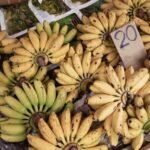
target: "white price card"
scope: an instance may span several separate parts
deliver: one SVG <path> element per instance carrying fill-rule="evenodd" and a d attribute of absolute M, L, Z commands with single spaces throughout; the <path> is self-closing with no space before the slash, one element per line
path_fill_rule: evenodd
<path fill-rule="evenodd" d="M 134 66 L 136 68 L 137 68 L 141 67 L 146 56 L 146 51 L 144 47 L 144 45 L 141 38 L 135 23 L 133 22 L 131 22 L 111 33 L 111 36 L 114 43 L 122 60 L 125 67 Z"/>

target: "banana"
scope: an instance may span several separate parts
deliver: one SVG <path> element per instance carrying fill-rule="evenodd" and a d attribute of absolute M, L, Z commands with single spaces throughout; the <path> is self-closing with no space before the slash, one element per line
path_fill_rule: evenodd
<path fill-rule="evenodd" d="M 144 106 L 144 102 L 142 97 L 138 95 L 136 95 L 136 97 L 134 99 L 134 106 L 139 107 L 140 107 Z"/>
<path fill-rule="evenodd" d="M 21 38 L 20 40 L 24 48 L 30 52 L 34 54 L 35 52 L 36 54 L 36 52 L 33 46 L 32 45 L 32 44 L 28 38 Z"/>
<path fill-rule="evenodd" d="M 85 24 L 90 24 L 90 21 L 88 17 L 83 15 L 82 18 L 82 19 L 83 24 L 87 25 Z"/>
<path fill-rule="evenodd" d="M 131 117 L 135 117 L 136 116 L 135 112 L 135 108 L 130 104 L 126 107 L 126 110 L 129 116 Z"/>
<path fill-rule="evenodd" d="M 64 35 L 60 35 L 57 37 L 56 38 L 51 45 L 48 51 L 49 55 L 50 54 L 59 50 L 63 44 L 64 42 Z"/>
<path fill-rule="evenodd" d="M 101 22 L 103 26 L 106 31 L 109 29 L 109 24 L 107 16 L 102 12 L 98 12 L 97 15 L 98 13 L 98 17 Z"/>
<path fill-rule="evenodd" d="M 83 76 L 83 70 L 80 58 L 78 54 L 75 54 L 72 58 L 72 62 L 75 69 L 78 74 L 82 79 Z"/>
<path fill-rule="evenodd" d="M 97 58 L 101 58 L 103 55 L 105 51 L 106 50 L 104 45 L 102 45 L 98 46 L 95 50 L 94 48 L 93 55 L 94 56 L 96 56 L 101 55 Z"/>
<path fill-rule="evenodd" d="M 68 31 L 68 25 L 65 25 L 61 28 L 60 33 L 61 34 L 66 35 Z"/>
<path fill-rule="evenodd" d="M 63 68 L 64 68 L 66 73 L 71 77 L 78 80 L 79 78 L 80 80 L 80 78 L 77 73 L 73 67 L 74 66 L 71 66 L 68 62 L 64 62 L 63 64 Z"/>
<path fill-rule="evenodd" d="M 5 38 L 0 41 L 2 46 L 4 46 L 4 47 L 10 44 L 14 44 L 14 43 L 18 42 L 18 40 L 14 38 Z"/>
<path fill-rule="evenodd" d="M 150 94 L 149 87 L 150 89 L 150 82 L 149 81 L 142 87 L 144 88 L 142 88 L 138 91 L 138 95 L 142 96 L 140 97 L 144 97 L 149 94 Z"/>
<path fill-rule="evenodd" d="M 11 57 L 10 56 L 9 60 L 14 63 L 23 63 L 27 62 L 32 61 L 32 57 L 23 56 L 19 55 L 15 55 Z"/>
<path fill-rule="evenodd" d="M 6 103 L 3 96 L 0 96 L 0 106 L 3 105 L 7 104 Z"/>
<path fill-rule="evenodd" d="M 79 39 L 84 41 L 87 40 L 91 40 L 97 38 L 99 38 L 99 35 L 97 34 L 87 33 L 85 33 L 81 35 L 80 34 Z"/>
<path fill-rule="evenodd" d="M 36 29 L 39 34 L 40 34 L 40 32 L 44 31 L 43 25 L 40 23 L 36 23 Z"/>
<path fill-rule="evenodd" d="M 48 37 L 45 31 L 42 31 L 40 34 L 39 41 L 39 45 L 40 51 L 43 51 L 44 47 L 45 48 L 48 38 Z"/>
<path fill-rule="evenodd" d="M 111 102 L 109 103 L 104 105 L 100 108 L 97 110 L 96 111 L 94 114 L 95 119 L 100 120 L 98 121 L 102 121 L 105 120 L 108 116 L 112 114 L 116 108 L 118 104 L 118 102 Z"/>
<path fill-rule="evenodd" d="M 58 92 L 58 94 L 55 101 L 52 106 L 50 111 L 52 111 L 59 112 L 64 106 L 66 101 L 67 95 L 67 93 L 64 88 L 61 88 Z"/>
<path fill-rule="evenodd" d="M 103 81 L 100 81 L 96 80 L 93 85 L 99 89 L 101 93 L 102 91 L 104 94 L 115 95 L 113 96 L 117 95 L 118 95 L 118 94 L 114 88 L 109 84 Z"/>
<path fill-rule="evenodd" d="M 89 132 L 89 133 L 82 138 L 79 142 L 79 144 L 84 145 L 89 145 L 96 141 L 98 138 L 100 142 L 100 138 L 103 132 L 103 129 L 102 128 L 98 128 L 94 130 Z"/>
<path fill-rule="evenodd" d="M 79 127 L 78 131 L 77 131 L 75 139 L 75 142 L 77 142 L 82 138 L 87 135 L 88 132 L 92 124 L 93 120 L 93 116 L 91 115 L 87 117 L 82 121 L 82 122 Z"/>
<path fill-rule="evenodd" d="M 31 104 L 27 96 L 23 90 L 21 90 L 23 89 L 18 86 L 15 86 L 14 88 L 14 92 L 17 97 L 19 100 L 23 105 L 25 107 L 31 111 L 33 114 L 33 109 Z"/>
<path fill-rule="evenodd" d="M 46 102 L 46 92 L 44 86 L 41 81 L 37 80 L 34 80 L 33 84 L 34 82 L 34 88 L 37 94 L 38 98 L 39 111 L 43 111 L 42 110 Z"/>
<path fill-rule="evenodd" d="M 142 147 L 144 140 L 144 133 L 142 131 L 137 137 L 132 140 L 132 148 L 136 150 L 140 149 Z"/>
<path fill-rule="evenodd" d="M 101 32 L 104 31 L 104 28 L 102 24 L 98 18 L 93 16 L 90 16 L 89 19 L 92 25 L 99 29 Z"/>
<path fill-rule="evenodd" d="M 0 48 L 0 52 L 6 54 L 12 54 L 14 49 L 22 46 L 21 42 L 18 41 L 17 43 L 10 44 L 4 47 Z"/>
<path fill-rule="evenodd" d="M 1 133 L 9 135 L 20 135 L 25 133 L 26 131 L 26 127 L 24 125 L 16 124 L 2 124 L 4 125 L 0 125 Z"/>
<path fill-rule="evenodd" d="M 55 135 L 49 127 L 47 123 L 45 122 L 43 118 L 41 118 L 38 122 L 38 127 L 40 131 L 40 132 L 44 138 L 45 140 L 54 145 L 58 145 L 57 144 L 56 136 Z"/>
<path fill-rule="evenodd" d="M 12 71 L 14 73 L 22 73 L 26 71 L 32 67 L 33 63 L 30 61 L 22 63 L 21 63 L 14 65 L 13 64 Z"/>
<path fill-rule="evenodd" d="M 139 28 L 144 32 L 148 34 L 150 34 L 150 26 L 144 25 L 139 26 Z"/>
<path fill-rule="evenodd" d="M 75 50 L 71 45 L 68 52 L 68 57 L 72 57 L 75 53 Z"/>
<path fill-rule="evenodd" d="M 49 61 L 53 64 L 57 64 L 61 62 L 62 60 L 63 62 L 63 60 L 66 56 L 66 54 L 63 55 L 59 57 L 53 58 L 49 58 Z"/>
<path fill-rule="evenodd" d="M 40 47 L 40 40 L 38 35 L 35 31 L 31 30 L 29 30 L 28 33 L 29 38 L 35 50 L 38 52 Z M 40 32 L 40 34 L 41 34 L 41 33 Z"/>
<path fill-rule="evenodd" d="M 5 124 L 3 125 L 7 124 L 11 124 L 20 125 L 25 123 L 25 121 L 20 119 L 8 118 L 2 121 L 0 121 L 0 125 L 2 125 Z"/>
<path fill-rule="evenodd" d="M 65 109 L 62 113 L 61 115 L 61 119 L 59 120 L 61 120 L 61 124 L 64 134 L 65 138 L 67 142 L 70 142 L 70 137 L 72 129 L 71 122 L 71 114 L 69 109 Z"/>
<path fill-rule="evenodd" d="M 128 132 L 127 137 L 128 138 L 132 139 L 136 137 L 140 134 L 141 130 L 142 129 L 137 129 L 139 130 L 135 129 L 129 128 Z"/>
<path fill-rule="evenodd" d="M 148 22 L 144 21 L 144 20 L 139 18 L 139 17 L 134 16 L 133 20 L 137 26 L 144 25 L 149 25 Z"/>
<path fill-rule="evenodd" d="M 60 30 L 60 24 L 57 22 L 55 22 L 53 26 L 52 31 L 53 33 L 57 33 L 58 34 Z"/>
<path fill-rule="evenodd" d="M 57 147 L 53 145 L 39 137 L 35 136 L 29 134 L 28 136 L 27 134 L 27 137 L 29 144 L 33 147 L 37 149 L 43 150 L 47 150 L 51 149 L 52 150 L 56 150 L 57 148 Z"/>
<path fill-rule="evenodd" d="M 24 91 L 31 103 L 34 107 L 35 110 L 38 111 L 38 98 L 37 94 L 35 90 L 31 84 L 27 82 L 23 82 L 22 85 Z"/>
<path fill-rule="evenodd" d="M 78 94 L 78 89 L 75 89 L 71 91 L 67 96 L 66 102 L 71 102 L 75 100 L 77 98 Z"/>
<path fill-rule="evenodd" d="M 142 68 L 140 69 L 134 73 L 127 79 L 126 84 L 126 89 L 129 90 L 139 82 L 143 77 L 144 76 L 148 73 L 148 70 L 146 68 Z"/>
<path fill-rule="evenodd" d="M 106 67 L 106 72 L 107 78 L 109 82 L 114 88 L 115 89 L 117 90 L 120 89 L 121 85 L 118 77 L 115 71 L 112 66 L 111 67 L 110 65 Z"/>
<path fill-rule="evenodd" d="M 120 9 L 124 9 L 128 10 L 129 9 L 129 5 L 126 4 L 118 0 L 114 0 L 116 1 L 113 1 L 113 5 L 114 4 L 116 8 Z"/>
<path fill-rule="evenodd" d="M 52 32 L 51 26 L 50 25 L 46 19 L 43 23 L 43 26 L 44 30 L 47 34 L 47 36 L 51 36 Z M 40 31 L 40 33 L 41 33 L 41 32 Z"/>
<path fill-rule="evenodd" d="M 146 105 L 150 105 L 150 94 L 149 94 L 145 96 L 144 99 L 144 104 Z"/>
<path fill-rule="evenodd" d="M 78 24 L 77 29 L 79 26 L 79 29 L 80 29 L 84 32 L 92 34 L 100 34 L 101 33 L 100 30 L 95 27 L 91 25 L 80 25 L 80 27 Z"/>
<path fill-rule="evenodd" d="M 143 123 L 147 122 L 148 120 L 148 116 L 146 111 L 144 107 L 136 107 L 135 112 L 138 119 Z"/>
<path fill-rule="evenodd" d="M 96 94 L 94 95 L 89 97 L 87 102 L 89 106 L 90 104 L 90 106 L 93 105 L 99 105 L 97 106 L 101 105 L 106 104 L 110 102 L 113 102 L 119 100 L 119 98 L 115 96 L 104 94 Z"/>
<path fill-rule="evenodd" d="M 68 43 L 73 40 L 73 39 L 76 35 L 77 34 L 77 30 L 75 29 L 70 30 L 67 34 L 66 34 L 64 39 L 64 43 Z"/>
<path fill-rule="evenodd" d="M 126 22 L 126 18 L 127 20 L 126 15 L 127 14 L 121 14 L 123 15 L 119 16 L 115 24 L 115 27 L 116 29 L 122 27 Z"/>
<path fill-rule="evenodd" d="M 23 141 L 26 139 L 26 134 L 16 135 L 10 135 L 4 134 L 0 134 L 0 138 L 5 141 L 10 142 L 15 142 L 15 143 Z"/>
<path fill-rule="evenodd" d="M 64 135 L 63 130 L 61 126 L 60 122 L 57 116 L 54 112 L 52 112 L 49 117 L 49 123 L 51 127 L 53 132 L 59 141 L 62 141 L 65 145 L 66 141 Z"/>
<path fill-rule="evenodd" d="M 114 11 L 110 11 L 108 14 L 109 20 L 108 21 L 109 31 L 112 31 L 114 29 L 117 18 L 115 12 Z"/>
<path fill-rule="evenodd" d="M 13 50 L 15 54 L 29 57 L 32 57 L 33 53 L 32 53 L 29 51 L 28 51 L 25 49 L 21 47 L 17 48 Z"/>
<path fill-rule="evenodd" d="M 141 38 L 144 43 L 150 42 L 150 35 L 142 35 Z"/>
<path fill-rule="evenodd" d="M 29 118 L 24 115 L 6 106 L 0 106 L 0 112 L 7 117 L 8 117 L 16 119 L 24 119 Z"/>
<path fill-rule="evenodd" d="M 5 96 L 4 99 L 8 105 L 9 106 L 16 111 L 21 113 L 24 114 L 30 115 L 31 114 L 27 112 L 27 110 L 18 100 L 11 96 Z"/>
<path fill-rule="evenodd" d="M 126 80 L 127 79 L 135 72 L 133 66 L 128 67 L 125 71 Z"/>
<path fill-rule="evenodd" d="M 90 67 L 91 61 L 92 57 L 91 59 L 92 55 L 91 57 L 91 52 L 88 52 L 84 53 L 84 55 L 82 61 L 82 65 L 84 77 L 87 77 Z"/>
<path fill-rule="evenodd" d="M 0 41 L 4 39 L 7 35 L 8 34 L 4 31 L 0 31 Z"/>
<path fill-rule="evenodd" d="M 69 44 L 65 44 L 67 45 L 64 45 L 57 51 L 51 54 L 50 57 L 55 58 L 55 57 L 59 57 L 65 55 L 69 50 Z"/>
<path fill-rule="evenodd" d="M 111 115 L 107 117 L 104 122 L 104 129 L 105 129 L 108 136 L 108 138 L 111 134 L 112 126 L 112 115 Z"/>
<path fill-rule="evenodd" d="M 47 93 L 45 106 L 44 111 L 47 111 L 48 109 L 49 108 L 53 105 L 56 98 L 56 89 L 55 85 L 53 81 L 49 81 L 47 85 L 47 89 L 46 93 Z"/>
<path fill-rule="evenodd" d="M 135 118 L 129 118 L 127 122 L 128 122 L 129 127 L 135 129 L 142 129 L 143 124 L 137 119 Z"/>
<path fill-rule="evenodd" d="M 118 145 L 119 139 L 119 135 L 113 131 L 112 127 L 111 130 L 111 136 L 110 134 L 109 138 L 111 145 L 116 146 Z"/>
<path fill-rule="evenodd" d="M 6 77 L 5 74 L 0 71 L 0 82 L 3 83 L 5 84 L 3 85 L 10 85 L 11 84 L 11 80 L 8 80 L 10 79 Z"/>
<path fill-rule="evenodd" d="M 3 96 L 8 95 L 9 91 L 9 88 L 4 86 L 1 86 L 0 89 L 0 95 Z"/>

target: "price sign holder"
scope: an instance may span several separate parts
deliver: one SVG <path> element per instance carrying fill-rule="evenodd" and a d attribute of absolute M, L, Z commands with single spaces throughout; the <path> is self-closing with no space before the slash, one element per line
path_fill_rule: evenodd
<path fill-rule="evenodd" d="M 135 68 L 139 68 L 143 66 L 143 63 L 146 56 L 146 51 L 143 43 L 138 30 L 135 23 L 133 22 L 131 22 L 111 33 L 111 36 L 114 43 L 121 58 L 125 67 L 134 66 Z"/>

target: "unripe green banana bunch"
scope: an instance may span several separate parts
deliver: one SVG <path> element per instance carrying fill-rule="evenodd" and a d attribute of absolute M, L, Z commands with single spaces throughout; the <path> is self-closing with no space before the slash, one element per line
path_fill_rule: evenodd
<path fill-rule="evenodd" d="M 77 30 L 75 29 L 76 28 L 70 29 L 68 25 L 65 25 L 61 27 L 61 25 L 57 22 L 56 22 L 52 25 L 48 23 L 49 22 L 45 20 L 43 23 L 43 25 L 39 23 L 36 24 L 36 28 L 39 34 L 43 31 L 45 31 L 47 34 L 49 38 L 53 33 L 60 34 L 64 35 L 64 42 L 65 44 L 71 42 L 75 37 L 77 33 Z"/>
<path fill-rule="evenodd" d="M 16 38 L 12 38 L 8 37 L 6 32 L 4 31 L 0 31 L 0 53 L 8 54 L 13 53 L 13 49 L 16 48 L 17 48 L 21 46 L 21 42 L 19 42 Z"/>
<path fill-rule="evenodd" d="M 81 32 L 78 37 L 79 40 L 82 40 L 83 43 L 86 47 L 86 51 L 91 51 L 94 56 L 101 57 L 103 56 L 103 60 L 105 63 L 109 63 L 110 65 L 114 66 L 118 63 L 120 59 L 114 44 L 110 36 L 110 33 L 115 30 L 121 27 L 127 23 L 128 23 L 129 19 L 129 17 L 125 14 L 119 15 L 118 17 L 114 11 L 110 11 L 107 16 L 104 12 L 93 13 L 90 17 L 83 16 L 82 20 L 83 24 L 79 24 L 77 25 L 77 29 Z"/>
<path fill-rule="evenodd" d="M 15 86 L 14 89 L 15 96 L 11 96 L 9 95 L 4 97 L 4 101 L 8 105 L 0 106 L 0 113 L 5 117 L 0 119 L 0 128 L 1 132 L 0 134 L 0 138 L 8 142 L 18 142 L 22 141 L 26 138 L 26 134 L 31 131 L 36 131 L 37 120 L 41 117 L 46 118 L 50 113 L 51 112 L 59 112 L 65 105 L 66 104 L 67 92 L 62 87 L 60 90 L 56 91 L 56 87 L 54 83 L 54 81 L 49 81 L 46 86 L 42 84 L 42 82 L 38 80 L 34 80 L 33 85 L 32 84 L 28 82 L 24 82 L 22 83 L 22 87 L 18 86 Z M 71 104 L 69 104 L 65 107 L 70 108 Z"/>
<path fill-rule="evenodd" d="M 64 35 L 60 34 L 54 33 L 49 37 L 45 31 L 40 32 L 40 34 L 39 35 L 36 31 L 30 30 L 28 32 L 28 36 L 26 37 L 22 37 L 20 40 L 21 44 L 22 42 L 22 47 L 21 47 L 14 49 L 14 55 L 9 58 L 9 59 L 12 63 L 12 71 L 15 73 L 24 74 L 30 77 L 33 76 L 31 77 L 35 76 L 40 67 L 46 66 L 50 63 L 55 64 L 60 63 L 66 56 L 70 46 L 69 47 L 69 42 L 68 44 L 64 44 Z"/>
<path fill-rule="evenodd" d="M 112 11 L 116 12 L 117 16 L 121 15 L 122 14 L 127 14 L 129 17 L 129 19 L 135 22 L 137 26 L 142 25 L 148 25 L 150 18 L 150 12 L 149 14 L 150 6 L 150 1 L 146 0 L 135 0 L 137 1 L 133 0 L 111 0 L 113 1 L 108 1 L 104 2 L 101 6 L 101 9 L 106 13 L 107 13 L 111 10 L 114 10 Z"/>
<path fill-rule="evenodd" d="M 6 61 L 3 61 L 2 66 L 3 71 L 0 71 L 0 105 L 4 105 L 5 103 L 5 102 L 3 98 L 3 97 L 9 94 L 13 94 L 14 90 L 14 86 L 17 85 L 21 85 L 24 81 L 28 81 L 32 82 L 34 80 L 39 80 L 44 82 L 46 81 L 48 77 L 46 77 L 47 73 L 47 67 L 42 67 L 38 70 L 34 70 L 31 72 L 27 74 L 26 71 L 24 74 L 24 72 L 20 74 L 17 74 L 12 71 L 12 67 L 9 61 L 8 60 L 4 60 Z M 31 76 L 35 74 L 36 74 L 35 76 Z"/>
<path fill-rule="evenodd" d="M 95 119 L 99 120 L 100 121 L 104 121 L 104 128 L 105 128 L 110 139 L 111 144 L 115 146 L 116 145 L 118 144 L 118 138 L 119 138 L 118 134 L 123 134 L 123 130 L 122 126 L 126 121 L 128 117 L 128 110 L 124 109 L 126 108 L 130 110 L 133 102 L 136 95 L 143 97 L 149 94 L 150 94 L 150 89 L 149 74 L 148 69 L 144 68 L 141 68 L 135 71 L 133 67 L 130 67 L 125 70 L 123 66 L 119 65 L 114 69 L 113 67 L 109 65 L 104 70 L 105 76 L 100 80 L 101 79 L 94 81 L 94 82 L 90 87 L 91 91 L 95 94 L 94 95 L 89 97 L 87 101 L 88 105 L 89 105 L 95 110 L 94 115 Z"/>
<path fill-rule="evenodd" d="M 143 98 L 140 96 L 139 95 L 135 96 L 134 101 L 133 99 L 133 104 L 128 105 L 125 109 L 126 109 L 128 115 L 128 119 L 126 121 L 123 125 L 123 131 L 124 141 L 123 139 L 124 144 L 127 144 L 127 141 L 124 139 L 128 139 L 128 145 L 129 143 L 131 144 L 133 149 L 135 150 L 139 150 L 142 146 L 144 142 L 144 132 L 146 133 L 150 132 L 150 95 L 148 94 Z"/>
<path fill-rule="evenodd" d="M 75 115 L 71 116 L 71 113 L 69 109 L 65 109 L 60 115 L 60 117 L 55 114 L 57 113 L 53 112 L 52 112 L 49 117 L 48 123 L 45 122 L 44 119 L 40 119 L 38 123 L 38 128 L 41 136 L 37 136 L 29 134 L 27 137 L 29 143 L 31 147 L 30 148 L 42 150 L 69 150 L 74 149 L 79 150 L 83 149 L 88 150 L 108 150 L 108 149 L 107 145 L 102 144 L 104 145 L 99 144 L 101 138 L 103 134 L 103 128 L 99 127 L 93 130 L 90 129 L 91 126 L 94 120 L 92 115 L 86 116 L 88 117 L 83 118 L 81 112 L 76 113 Z"/>
<path fill-rule="evenodd" d="M 67 101 L 71 101 L 77 98 L 77 97 L 80 92 L 84 92 L 85 93 L 89 91 L 89 86 L 97 76 L 97 74 L 101 66 L 101 59 L 99 58 L 92 57 L 92 53 L 87 51 L 83 52 L 83 48 L 81 43 L 80 43 L 73 49 L 74 53 L 71 53 L 69 50 L 68 55 L 71 56 L 67 58 L 67 60 L 61 63 L 58 70 L 55 70 L 56 74 L 56 80 L 61 86 L 58 87 L 58 89 L 63 87 L 64 88 L 65 88 L 67 92 L 69 92 L 67 99 Z"/>

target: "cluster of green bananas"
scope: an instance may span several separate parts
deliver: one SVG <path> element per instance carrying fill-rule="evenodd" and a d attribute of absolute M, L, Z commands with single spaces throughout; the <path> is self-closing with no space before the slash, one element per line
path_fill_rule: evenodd
<path fill-rule="evenodd" d="M 75 48 L 71 48 L 71 49 L 68 53 L 69 57 L 64 61 L 61 63 L 58 70 L 55 70 L 56 74 L 56 81 L 60 84 L 62 85 L 57 88 L 65 88 L 66 91 L 69 92 L 67 99 L 67 101 L 71 101 L 77 98 L 78 95 L 81 91 L 86 93 L 89 89 L 88 89 L 90 84 L 92 84 L 93 80 L 97 77 L 97 73 L 98 73 L 101 66 L 101 59 L 96 57 L 92 57 L 92 56 L 91 52 L 87 51 L 83 51 L 83 47 L 81 43 L 78 43 Z"/>
<path fill-rule="evenodd" d="M 101 9 L 106 13 L 110 11 L 111 10 L 115 11 L 117 15 L 126 14 L 129 16 L 130 20 L 136 21 L 135 22 L 137 26 L 140 25 L 148 25 L 148 23 L 150 19 L 150 1 L 146 0 L 135 0 L 137 1 L 133 0 L 107 0 L 104 2 L 105 3 L 101 5 Z"/>
<path fill-rule="evenodd" d="M 64 44 L 64 35 L 60 34 L 53 33 L 50 37 L 48 37 L 46 32 L 44 31 L 40 32 L 40 36 L 36 31 L 29 30 L 31 31 L 28 31 L 28 37 L 22 37 L 20 40 L 22 44 L 22 47 L 16 48 L 14 51 L 14 55 L 9 58 L 9 59 L 12 63 L 12 70 L 14 73 L 18 73 L 20 74 L 22 73 L 31 78 L 31 77 L 35 76 L 36 73 L 40 66 L 45 66 L 49 63 L 56 64 L 61 62 L 65 57 L 69 49 L 69 44 Z"/>
<path fill-rule="evenodd" d="M 69 109 L 65 109 L 61 114 L 59 118 L 54 112 L 51 113 L 49 117 L 48 124 L 42 119 L 39 120 L 38 124 L 38 128 L 42 136 L 32 135 L 31 134 L 27 135 L 27 138 L 29 143 L 32 147 L 29 148 L 29 150 L 37 149 L 40 150 L 74 150 L 72 149 L 79 150 L 83 149 L 86 150 L 108 150 L 108 149 L 107 145 L 100 145 L 100 139 L 103 133 L 103 128 L 99 127 L 97 129 L 91 130 L 90 129 L 90 128 L 94 120 L 92 115 L 90 115 L 84 118 L 82 118 L 82 114 L 83 113 L 79 112 L 72 116 Z"/>
<path fill-rule="evenodd" d="M 104 69 L 104 73 L 105 75 L 102 80 L 98 80 L 94 81 L 93 85 L 90 86 L 91 91 L 95 94 L 94 95 L 89 97 L 88 100 L 88 105 L 95 110 L 94 114 L 94 118 L 99 120 L 100 121 L 104 121 L 104 126 L 106 130 L 109 137 L 110 141 L 111 144 L 116 146 L 118 144 L 119 134 L 123 134 L 123 126 L 128 116 L 128 109 L 133 102 L 136 95 L 138 95 L 142 97 L 144 97 L 149 94 L 150 94 L 150 89 L 149 74 L 148 69 L 144 68 L 135 71 L 132 67 L 130 67 L 125 70 L 123 66 L 119 65 L 115 69 L 111 66 L 109 65 Z M 138 117 L 141 117 L 141 113 L 137 112 Z M 138 108 L 137 107 L 138 111 L 143 110 L 143 109 Z M 138 100 L 136 98 L 137 102 L 138 104 Z M 138 132 L 136 131 L 136 133 L 140 133 Z"/>
<path fill-rule="evenodd" d="M 28 82 L 24 82 L 22 83 L 22 87 L 18 86 L 14 86 L 14 92 L 15 96 L 9 96 L 11 95 L 6 96 L 3 98 L 6 104 L 7 105 L 0 106 L 0 112 L 4 117 L 0 119 L 0 128 L 1 132 L 0 134 L 0 138 L 8 142 L 17 142 L 25 140 L 26 136 L 27 133 L 36 129 L 36 124 L 39 117 L 47 117 L 47 114 L 48 116 L 50 112 L 59 112 L 64 106 L 66 102 L 67 92 L 62 87 L 57 93 L 56 88 L 54 83 L 55 82 L 50 80 L 47 84 L 46 87 L 42 84 L 42 82 L 38 80 L 34 80 L 33 85 L 32 84 Z"/>
<path fill-rule="evenodd" d="M 103 53 L 103 58 L 104 62 L 111 64 L 113 66 L 114 66 L 118 63 L 120 59 L 116 49 L 114 45 L 110 36 L 110 33 L 115 30 L 121 27 L 127 23 L 128 23 L 129 19 L 129 17 L 125 14 L 119 15 L 118 17 L 114 11 L 110 11 L 109 13 L 108 11 L 108 16 L 104 13 L 102 12 L 94 13 L 90 16 L 89 17 L 83 16 L 82 20 L 83 24 L 79 24 L 78 23 L 77 28 L 81 33 L 78 37 L 78 39 L 82 40 L 83 43 L 86 47 L 86 51 L 99 52 L 96 54 L 98 58 L 99 56 L 100 58 Z"/>
<path fill-rule="evenodd" d="M 4 31 L 0 31 L 0 53 L 9 54 L 13 52 L 13 49 L 21 46 L 21 44 L 16 38 L 12 38 L 8 37 L 6 32 Z"/>
<path fill-rule="evenodd" d="M 10 63 L 8 60 L 4 60 L 6 61 L 3 61 L 2 66 L 3 71 L 0 71 L 0 105 L 6 104 L 5 103 L 5 102 L 3 98 L 5 96 L 9 94 L 13 94 L 14 90 L 14 86 L 17 85 L 21 85 L 22 83 L 23 82 L 28 80 L 28 81 L 32 82 L 34 80 L 39 80 L 44 82 L 48 80 L 49 79 L 48 76 L 46 78 L 47 72 L 47 68 L 45 66 L 40 68 L 36 73 L 37 74 L 33 77 L 35 78 L 28 78 L 30 77 L 26 75 L 28 74 L 15 74 L 12 70 Z"/>
<path fill-rule="evenodd" d="M 65 25 L 61 27 L 61 25 L 57 22 L 56 21 L 53 25 L 49 24 L 46 20 L 43 22 L 43 25 L 39 23 L 36 24 L 36 27 L 37 31 L 39 34 L 43 31 L 45 31 L 49 37 L 54 33 L 59 34 L 65 35 L 64 36 L 64 43 L 68 43 L 72 41 L 75 37 L 77 33 L 77 30 L 75 28 L 71 29 L 70 30 L 68 25 Z"/>

